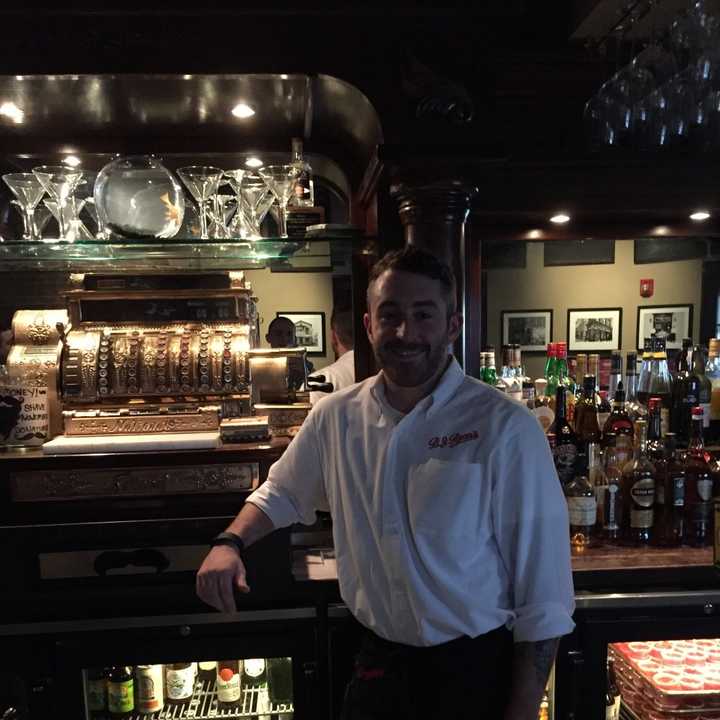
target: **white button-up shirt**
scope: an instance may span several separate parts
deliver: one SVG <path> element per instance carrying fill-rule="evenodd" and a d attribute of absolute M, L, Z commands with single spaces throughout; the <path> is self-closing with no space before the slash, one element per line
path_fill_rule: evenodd
<path fill-rule="evenodd" d="M 382 373 L 330 396 L 315 407 L 282 457 L 270 469 L 268 479 L 247 499 L 267 514 L 276 527 L 314 522 L 316 510 L 331 511 L 341 598 L 360 622 L 387 640 L 418 646 L 436 645 L 463 635 L 474 637 L 504 625 L 513 631 L 515 641 L 540 641 L 572 632 L 574 603 L 566 506 L 545 436 L 531 413 L 496 390 L 465 375 L 454 359 L 431 394 L 404 416 L 386 403 Z"/>
<path fill-rule="evenodd" d="M 324 376 L 327 383 L 332 383 L 334 393 L 355 383 L 354 350 L 349 350 L 342 355 L 333 363 L 316 371 L 316 374 Z M 310 401 L 313 405 L 330 394 L 329 393 L 317 392 L 310 392 Z"/>

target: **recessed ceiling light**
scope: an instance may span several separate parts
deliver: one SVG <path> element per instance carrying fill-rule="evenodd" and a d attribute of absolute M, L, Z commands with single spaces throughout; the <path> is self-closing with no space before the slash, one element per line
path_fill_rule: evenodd
<path fill-rule="evenodd" d="M 550 221 L 556 224 L 566 224 L 571 220 L 570 216 L 564 213 L 558 213 L 550 218 Z"/>
<path fill-rule="evenodd" d="M 71 167 L 76 167 L 80 165 L 82 161 L 77 156 L 73 155 L 69 155 L 64 157 L 62 162 L 67 165 Z"/>
<path fill-rule="evenodd" d="M 690 219 L 697 222 L 701 222 L 707 220 L 712 216 L 708 211 L 700 210 L 695 212 L 690 215 Z"/>
<path fill-rule="evenodd" d="M 240 118 L 248 118 L 254 115 L 255 113 L 254 109 L 245 103 L 240 102 L 231 111 L 234 116 Z"/>
<path fill-rule="evenodd" d="M 183 80 L 191 80 L 193 76 L 190 74 L 185 74 L 182 76 Z"/>
<path fill-rule="evenodd" d="M 279 79 L 286 80 L 289 78 L 289 75 L 285 74 L 281 74 Z"/>
<path fill-rule="evenodd" d="M 258 168 L 263 166 L 263 161 L 256 157 L 249 157 L 245 162 L 245 166 L 252 168 Z"/>
<path fill-rule="evenodd" d="M 533 240 L 540 239 L 542 238 L 543 234 L 541 230 L 537 229 L 533 229 L 529 231 L 528 231 L 526 235 L 527 239 Z"/>

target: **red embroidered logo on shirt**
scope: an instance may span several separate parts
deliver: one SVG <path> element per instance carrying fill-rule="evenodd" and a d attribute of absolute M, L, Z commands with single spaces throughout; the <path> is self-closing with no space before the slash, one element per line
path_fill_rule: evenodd
<path fill-rule="evenodd" d="M 428 441 L 428 446 L 430 449 L 445 448 L 453 448 L 460 444 L 478 439 L 479 435 L 477 431 L 472 431 L 467 433 L 455 433 L 449 436 L 435 436 Z"/>

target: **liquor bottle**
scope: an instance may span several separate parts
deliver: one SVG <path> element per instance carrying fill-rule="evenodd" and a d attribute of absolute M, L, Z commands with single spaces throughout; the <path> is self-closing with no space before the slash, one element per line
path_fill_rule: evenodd
<path fill-rule="evenodd" d="M 574 476 L 576 459 L 578 451 L 578 441 L 575 433 L 566 418 L 566 404 L 565 397 L 568 389 L 559 385 L 556 392 L 556 409 L 555 418 L 548 431 L 548 436 L 552 435 L 553 439 L 551 447 L 553 458 L 560 482 L 563 486 L 570 482 Z"/>
<path fill-rule="evenodd" d="M 224 707 L 234 706 L 238 704 L 241 698 L 242 692 L 240 661 L 236 660 L 220 660 L 217 664 L 217 674 L 216 678 L 217 696 L 218 704 Z"/>
<path fill-rule="evenodd" d="M 108 681 L 108 710 L 111 716 L 116 717 L 123 717 L 127 716 L 133 712 L 135 707 L 134 700 L 134 687 L 132 666 L 113 666 L 110 670 Z"/>
<path fill-rule="evenodd" d="M 194 672 L 193 663 L 187 662 L 182 663 L 173 663 L 165 666 L 166 693 L 166 699 L 168 704 L 177 705 L 185 705 L 189 703 L 193 695 L 195 674 Z"/>
<path fill-rule="evenodd" d="M 640 402 L 637 396 L 639 377 L 637 370 L 637 354 L 634 352 L 628 352 L 626 358 L 626 378 L 625 382 L 626 402 L 626 409 L 630 418 L 633 422 L 646 416 L 646 409 Z"/>
<path fill-rule="evenodd" d="M 623 376 L 623 361 L 621 353 L 618 351 L 613 351 L 611 357 L 611 361 L 608 390 L 608 397 L 614 399 L 618 388 L 622 382 Z"/>
<path fill-rule="evenodd" d="M 590 375 L 586 375 L 583 380 L 583 392 L 581 397 L 577 400 L 575 408 L 575 431 L 578 438 L 579 446 L 584 449 L 588 442 L 599 442 L 601 438 L 600 428 L 598 422 L 597 407 L 595 401 L 595 388 L 596 380 L 594 376 Z"/>
<path fill-rule="evenodd" d="M 567 357 L 567 342 L 558 342 L 556 345 L 556 374 L 558 379 L 558 383 L 569 387 L 572 383 L 572 379 L 570 378 Z"/>
<path fill-rule="evenodd" d="M 632 459 L 634 431 L 634 425 L 626 409 L 626 398 L 623 384 L 621 380 L 617 386 L 614 397 L 612 410 L 602 429 L 604 446 L 608 446 L 607 437 L 612 435 L 618 455 L 627 462 Z"/>
<path fill-rule="evenodd" d="M 313 207 L 315 203 L 313 174 L 310 166 L 305 160 L 303 153 L 303 141 L 299 138 L 292 138 L 291 165 L 295 166 L 298 170 L 298 176 L 293 189 L 293 194 L 287 204 L 291 207 Z"/>
<path fill-rule="evenodd" d="M 136 708 L 139 713 L 144 714 L 152 714 L 158 712 L 164 708 L 164 695 L 163 666 L 159 664 L 154 665 L 138 665 L 136 668 Z"/>
<path fill-rule="evenodd" d="M 546 381 L 546 393 L 549 398 L 554 398 L 557 385 L 557 368 L 556 343 L 547 343 L 547 356 L 544 371 L 544 377 Z"/>
<path fill-rule="evenodd" d="M 92 668 L 87 671 L 87 707 L 91 716 L 101 716 L 105 714 L 108 708 L 108 671 L 104 668 Z"/>
<path fill-rule="evenodd" d="M 216 677 L 217 667 L 217 661 L 198 661 L 199 674 L 200 679 L 207 681 L 210 680 L 214 682 Z"/>
<path fill-rule="evenodd" d="M 711 384 L 710 436 L 713 439 L 717 439 L 720 433 L 720 338 L 711 338 L 709 342 L 709 353 L 705 373 Z"/>
<path fill-rule="evenodd" d="M 581 353 L 576 356 L 576 396 L 582 395 L 583 379 L 587 372 L 587 354 Z"/>
<path fill-rule="evenodd" d="M 592 353 L 588 355 L 588 367 L 587 374 L 595 376 L 595 384 L 596 404 L 599 404 L 600 374 L 599 362 L 600 358 L 598 353 Z"/>
<path fill-rule="evenodd" d="M 598 421 L 600 428 L 604 428 L 605 425 L 612 411 L 612 407 L 609 402 L 607 391 L 601 390 L 599 392 L 598 415 Z"/>
<path fill-rule="evenodd" d="M 661 418 L 663 435 L 670 430 L 669 424 L 670 410 L 672 403 L 672 378 L 669 369 L 667 358 L 665 340 L 661 338 L 655 338 L 653 342 L 653 355 L 650 374 L 649 391 L 646 401 L 651 397 L 659 397 L 661 401 Z"/>
<path fill-rule="evenodd" d="M 708 429 L 710 425 L 712 386 L 705 373 L 704 347 L 697 345 L 693 347 L 692 356 L 692 366 L 690 374 L 690 378 L 697 378 L 698 388 L 699 389 L 698 404 L 703 409 L 703 426 L 704 430 Z"/>
<path fill-rule="evenodd" d="M 487 355 L 486 364 L 486 375 L 485 382 L 492 387 L 496 387 L 498 380 L 496 371 L 495 352 L 494 347 L 491 347 L 486 350 Z"/>
<path fill-rule="evenodd" d="M 564 488 L 564 492 L 568 508 L 570 541 L 573 552 L 580 552 L 594 544 L 597 518 L 597 504 L 595 490 L 588 477 L 588 456 L 580 453 L 577 458 L 575 476 Z"/>
<path fill-rule="evenodd" d="M 487 352 L 481 351 L 479 355 L 479 377 L 483 382 L 487 382 L 486 378 L 487 364 Z"/>
<path fill-rule="evenodd" d="M 604 542 L 610 544 L 619 543 L 623 512 L 621 489 L 623 467 L 627 464 L 625 449 L 620 450 L 616 446 L 615 436 L 610 432 L 605 438 L 604 457 L 604 472 L 605 496 L 602 505 L 602 531 L 601 536 Z"/>
<path fill-rule="evenodd" d="M 550 400 L 546 394 L 546 386 L 547 382 L 545 378 L 538 378 L 535 382 L 535 405 L 533 413 L 541 426 L 544 432 L 547 433 L 554 422 L 555 414 L 553 410 L 550 406 Z"/>
<path fill-rule="evenodd" d="M 654 338 L 645 338 L 640 371 L 638 377 L 637 394 L 638 400 L 641 404 L 646 405 L 649 396 L 651 369 L 653 361 L 653 346 Z"/>
<path fill-rule="evenodd" d="M 288 705 L 293 703 L 292 659 L 288 657 L 281 657 L 277 658 L 270 658 L 266 660 L 267 667 L 269 696 L 271 702 L 275 705 Z"/>
<path fill-rule="evenodd" d="M 674 433 L 668 433 L 665 438 L 665 450 L 664 457 L 661 467 L 656 463 L 657 475 L 654 544 L 665 547 L 675 547 L 682 544 L 684 537 L 684 525 L 685 483 L 686 472 L 685 465 L 677 458 L 677 439 Z"/>
<path fill-rule="evenodd" d="M 593 545 L 600 545 L 604 534 L 604 528 L 606 513 L 606 504 L 609 488 L 603 465 L 603 456 L 602 449 L 599 443 L 590 443 L 588 446 L 588 479 L 594 490 L 596 503 L 596 523 L 593 532 Z"/>
<path fill-rule="evenodd" d="M 651 541 L 654 516 L 655 487 L 656 477 L 655 468 L 647 457 L 647 422 L 639 419 L 636 424 L 639 444 L 635 453 L 635 459 L 626 465 L 623 470 L 622 485 L 622 500 L 624 511 L 622 533 L 622 540 L 623 544 L 634 546 L 648 545 Z"/>
<path fill-rule="evenodd" d="M 267 683 L 266 663 L 263 658 L 256 658 L 254 659 L 245 659 L 243 663 L 243 672 L 245 680 L 253 686 L 258 686 Z"/>
<path fill-rule="evenodd" d="M 517 375 L 513 366 L 513 349 L 511 345 L 502 345 L 502 365 L 500 381 L 503 384 L 505 393 L 512 399 L 518 402 L 522 402 L 522 385 L 520 380 Z"/>
<path fill-rule="evenodd" d="M 692 409 L 691 436 L 685 460 L 686 479 L 685 484 L 685 521 L 686 543 L 698 547 L 710 545 L 713 541 L 713 510 L 712 506 L 713 490 L 713 479 L 712 468 L 704 448 L 703 431 L 704 413 L 702 408 L 698 406 Z"/>
<path fill-rule="evenodd" d="M 685 338 L 682 345 L 682 350 L 678 356 L 678 365 L 673 386 L 672 403 L 670 421 L 670 428 L 672 432 L 676 433 L 679 439 L 686 442 L 689 438 L 690 426 L 690 416 L 692 408 L 698 404 L 699 389 L 697 377 L 691 380 L 689 357 L 693 340 Z"/>
<path fill-rule="evenodd" d="M 648 425 L 647 456 L 654 465 L 658 461 L 664 461 L 665 457 L 665 447 L 662 440 L 662 427 L 661 404 L 661 399 L 653 396 L 648 400 Z"/>

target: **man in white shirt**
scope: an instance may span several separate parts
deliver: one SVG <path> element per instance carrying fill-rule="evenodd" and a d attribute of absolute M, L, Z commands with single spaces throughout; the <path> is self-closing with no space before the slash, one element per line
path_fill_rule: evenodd
<path fill-rule="evenodd" d="M 331 345 L 338 359 L 331 364 L 315 371 L 315 375 L 321 375 L 325 378 L 325 382 L 333 385 L 333 393 L 355 383 L 355 372 L 353 347 L 354 343 L 352 317 L 352 312 L 334 307 L 331 319 Z M 318 392 L 310 392 L 310 402 L 314 405 L 320 400 L 327 397 L 328 393 Z"/>
<path fill-rule="evenodd" d="M 545 437 L 532 414 L 494 389 L 466 376 L 447 350 L 459 333 L 462 320 L 455 309 L 455 285 L 451 270 L 433 256 L 410 247 L 385 256 L 371 271 L 365 324 L 381 373 L 326 398 L 313 409 L 299 433 L 224 534 L 218 537 L 196 578 L 199 597 L 225 613 L 235 610 L 233 590 L 248 592 L 241 550 L 273 529 L 297 522 L 312 523 L 318 510 L 331 512 L 341 596 L 365 631 L 342 715 L 348 720 L 374 720 L 387 717 L 421 720 L 488 717 L 494 720 L 535 720 L 560 636 L 572 631 L 573 594 L 566 507 Z"/>

